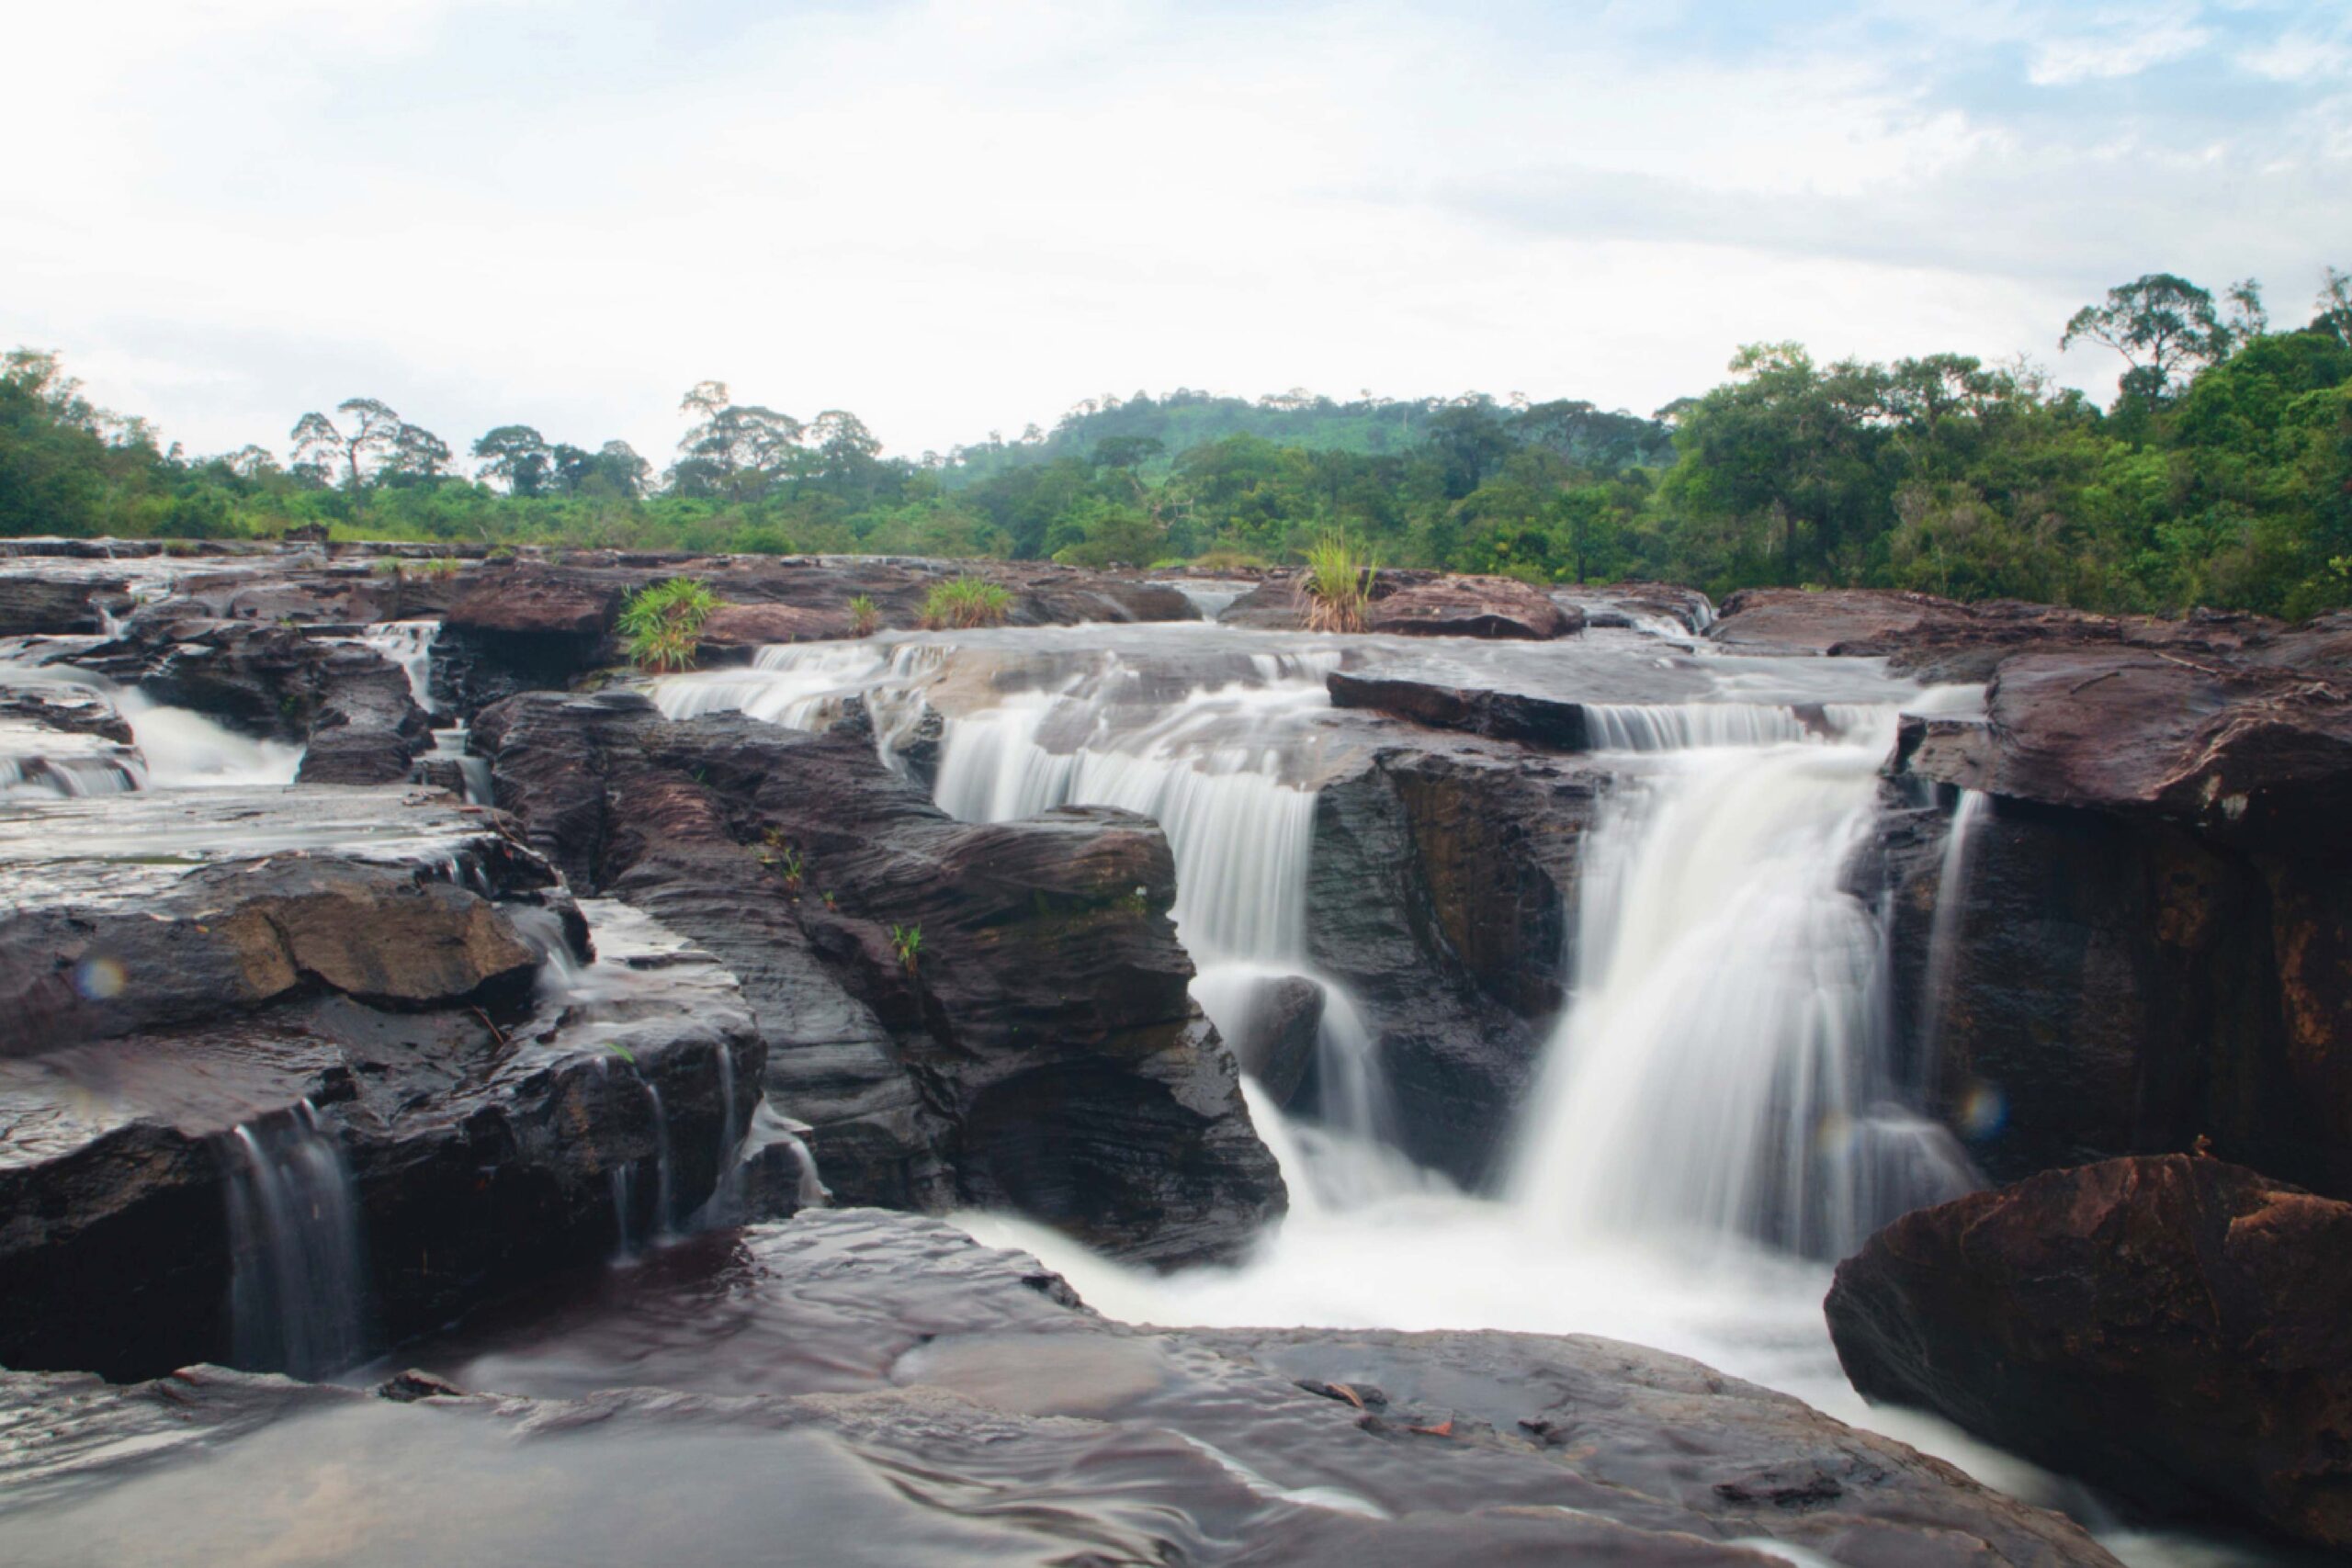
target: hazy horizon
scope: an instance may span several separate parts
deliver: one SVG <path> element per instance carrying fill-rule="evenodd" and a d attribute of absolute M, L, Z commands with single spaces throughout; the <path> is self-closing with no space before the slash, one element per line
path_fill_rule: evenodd
<path fill-rule="evenodd" d="M 2101 350 L 2056 351 L 2065 316 L 2118 281 L 2170 269 L 2214 288 L 2252 275 L 2291 325 L 2352 232 L 2352 17 L 2318 4 L 1933 7 L 1899 0 L 1834 6 L 1490 6 L 1467 17 L 1418 4 L 1281 9 L 1161 5 L 588 6 L 556 9 L 495 0 L 389 0 L 360 15 L 315 0 L 218 0 L 214 5 L 46 8 L 0 21 L 24 120 L 60 129 L 63 152 L 0 168 L 0 344 L 58 348 L 95 398 L 204 453 L 256 442 L 280 451 L 298 415 L 357 394 L 381 398 L 458 447 L 503 422 L 588 446 L 619 436 L 659 464 L 673 453 L 680 393 L 704 378 L 802 417 L 846 407 L 902 456 L 1051 424 L 1079 400 L 1139 390 L 1573 398 L 1642 413 L 1716 383 L 1738 344 L 1796 338 L 1824 359 L 1956 351 L 2032 359 L 2101 394 L 2118 368 Z"/>

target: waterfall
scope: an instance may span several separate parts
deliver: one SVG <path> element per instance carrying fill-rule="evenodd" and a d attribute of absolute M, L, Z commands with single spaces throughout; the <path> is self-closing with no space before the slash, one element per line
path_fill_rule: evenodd
<path fill-rule="evenodd" d="M 304 1379 L 325 1376 L 358 1361 L 364 1352 L 364 1266 L 356 1190 L 340 1147 L 307 1099 L 290 1113 L 238 1125 L 223 1141 L 232 1268 L 232 1326 L 235 1363 L 249 1370 L 281 1371 Z"/>
<path fill-rule="evenodd" d="M 1871 830 L 1892 715 L 1864 724 L 1847 714 L 1840 739 L 1790 741 L 1761 721 L 1694 715 L 1688 732 L 1715 742 L 1660 755 L 1605 801 L 1588 836 L 1580 886 L 1573 996 L 1554 1035 L 1521 1125 L 1511 1197 L 1531 1221 L 1558 1233 L 1739 1235 L 1813 1255 L 1841 1255 L 1894 1213 L 1965 1191 L 1969 1175 L 1949 1137 L 1894 1104 L 1882 1004 L 1883 951 L 1874 912 L 1842 885 L 1846 864 Z M 1761 735 L 1768 744 L 1721 744 L 1724 732 Z"/>
<path fill-rule="evenodd" d="M 431 694 L 431 669 L 433 649 L 442 629 L 442 622 L 436 619 L 382 622 L 367 628 L 357 640 L 403 669 L 416 705 L 430 714 L 437 710 Z"/>
<path fill-rule="evenodd" d="M 304 751 L 300 745 L 239 736 L 196 712 L 157 705 L 135 689 L 115 693 L 116 706 L 131 727 L 139 750 L 144 758 L 150 787 L 161 789 L 187 787 L 286 785 L 293 783 Z"/>
<path fill-rule="evenodd" d="M 496 804 L 489 759 L 469 752 L 469 727 L 461 724 L 432 731 L 434 745 L 428 760 L 456 763 L 461 779 L 463 798 L 469 805 L 488 806 Z"/>
<path fill-rule="evenodd" d="M 986 711 L 950 718 L 944 728 L 935 800 L 962 821 L 1010 821 L 1070 804 L 1122 807 L 1156 820 L 1168 839 L 1177 871 L 1171 918 L 1196 966 L 1193 998 L 1222 1032 L 1238 1031 L 1258 985 L 1295 975 L 1320 985 L 1326 999 L 1316 1051 L 1321 1116 L 1327 1127 L 1369 1145 L 1384 1137 L 1391 1123 L 1372 1035 L 1343 986 L 1314 971 L 1308 958 L 1305 905 L 1317 793 L 1281 776 L 1298 718 L 1329 708 L 1322 676 L 1338 662 L 1337 652 L 1250 656 L 1256 682 L 1197 687 L 1151 712 L 1149 721 L 1124 729 L 1114 719 L 1115 699 L 1132 688 L 1133 674 L 1115 661 L 1060 692 L 1023 694 Z M 1360 1165 L 1331 1179 L 1335 1197 L 1362 1189 L 1374 1175 Z M 1048 735 L 1074 742 L 1057 750 Z"/>
<path fill-rule="evenodd" d="M 65 756 L 0 757 L 0 796 L 20 793 L 77 798 L 126 793 L 141 788 L 141 773 L 127 759 L 98 755 Z"/>
<path fill-rule="evenodd" d="M 1940 861 L 1923 983 L 1923 1011 L 1919 1031 L 1922 1066 L 1931 1069 L 1935 1063 L 1941 1022 L 1943 994 L 1954 959 L 1960 915 L 1963 907 L 1969 862 L 1968 852 L 1974 827 L 1991 799 L 1983 792 L 1962 790 L 1950 818 Z"/>

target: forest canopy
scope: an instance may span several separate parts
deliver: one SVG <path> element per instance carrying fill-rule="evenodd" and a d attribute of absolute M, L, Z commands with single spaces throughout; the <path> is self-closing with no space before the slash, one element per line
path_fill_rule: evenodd
<path fill-rule="evenodd" d="M 1742 347 L 1723 384 L 1645 417 L 1568 400 L 1329 399 L 1301 389 L 1250 400 L 1193 390 L 1087 400 L 1054 426 L 913 458 L 891 457 L 854 412 L 826 409 L 804 420 L 703 381 L 682 399 L 683 434 L 664 468 L 616 440 L 574 446 L 517 422 L 454 446 L 373 397 L 301 413 L 288 432 L 289 464 L 264 446 L 192 457 L 142 420 L 93 407 L 55 354 L 19 348 L 0 361 L 0 534 L 243 538 L 322 525 L 334 537 L 784 553 L 827 551 L 1057 559 L 1082 565 L 1295 561 L 1317 539 L 1344 532 L 1386 564 L 1501 573 L 1540 582 L 1656 578 L 1724 592 L 1752 584 L 1872 586 L 2157 612 L 2211 604 L 2298 616 L 2352 604 L 2352 278 L 2332 268 L 2306 324 L 2275 330 L 2251 281 L 2215 293 L 2167 273 L 2120 285 L 2066 321 L 2059 342 L 2103 344 L 2125 362 L 2118 396 L 2104 408 L 2031 367 L 1957 355 L 1821 364 L 1796 343 Z"/>

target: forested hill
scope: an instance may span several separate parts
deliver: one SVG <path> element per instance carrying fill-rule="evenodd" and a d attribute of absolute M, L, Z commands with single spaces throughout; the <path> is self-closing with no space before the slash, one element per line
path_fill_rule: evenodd
<path fill-rule="evenodd" d="M 1185 452 L 1228 437 L 1244 436 L 1306 450 L 1374 455 L 1401 453 L 1447 434 L 1496 429 L 1514 445 L 1542 445 L 1573 460 L 1610 470 L 1661 463 L 1671 457 L 1672 429 L 1660 421 L 1566 400 L 1531 404 L 1519 398 L 1503 406 L 1486 395 L 1397 401 L 1370 395 L 1344 403 L 1301 389 L 1250 400 L 1180 388 L 1157 399 L 1144 391 L 1124 400 L 1114 394 L 1079 402 L 1049 433 L 1033 425 L 1015 442 L 993 432 L 986 441 L 948 453 L 941 472 L 951 488 L 996 476 L 1012 468 L 1068 457 L 1109 457 L 1154 479 L 1166 474 Z"/>
<path fill-rule="evenodd" d="M 2216 294 L 2168 273 L 2123 283 L 2051 330 L 2053 342 L 2100 344 L 2119 355 L 2125 375 L 2105 407 L 2030 368 L 1953 354 L 1822 364 L 1797 344 L 1750 344 L 1733 358 L 1728 380 L 1647 419 L 1571 401 L 1334 401 L 1300 392 L 1250 401 L 1192 392 L 1081 403 L 1055 428 L 912 459 L 889 456 L 854 413 L 833 408 L 804 419 L 703 382 L 685 394 L 676 453 L 662 467 L 617 441 L 576 445 L 520 423 L 497 425 L 459 448 L 373 397 L 293 415 L 287 457 L 258 444 L 219 457 L 187 456 L 144 422 L 92 407 L 53 354 L 19 350 L 0 365 L 0 533 L 253 537 L 321 525 L 334 536 L 783 553 L 825 551 L 1061 558 L 1080 565 L 1286 562 L 1336 534 L 1385 564 L 1507 573 L 1535 582 L 1656 577 L 1722 592 L 1756 584 L 1877 586 L 2167 613 L 2203 604 L 2300 616 L 2352 604 L 2352 277 L 2333 269 L 2303 325 L 2273 327 L 2251 283 Z"/>

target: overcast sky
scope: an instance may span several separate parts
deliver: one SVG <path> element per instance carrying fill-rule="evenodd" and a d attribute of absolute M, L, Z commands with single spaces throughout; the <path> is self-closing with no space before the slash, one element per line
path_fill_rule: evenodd
<path fill-rule="evenodd" d="M 583 446 L 618 435 L 665 460 L 683 389 L 705 377 L 802 417 L 843 406 L 908 455 L 1053 421 L 1080 397 L 1170 389 L 1568 396 L 1643 412 L 1714 383 L 1740 342 L 1799 338 L 1822 356 L 2030 353 L 2079 385 L 2108 388 L 2113 367 L 2054 342 L 2073 308 L 2145 270 L 2263 281 L 2281 321 L 2302 321 L 2325 262 L 2352 266 L 2352 7 L 2340 1 L 2098 5 L 1882 0 L 1859 4 L 1225 5 L 1099 0 L 810 6 L 701 0 L 543 5 L 492 0 L 81 0 L 0 8 L 15 151 L 0 163 L 0 344 L 60 348 L 96 397 L 203 452 L 284 439 L 303 410 L 372 394 L 461 447 L 492 424 L 520 421 Z"/>

